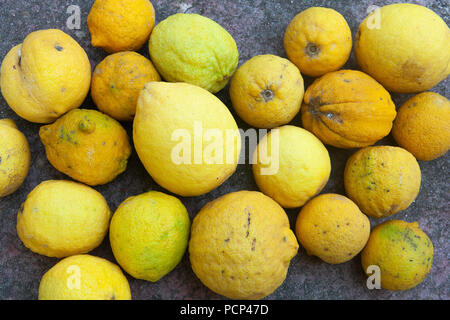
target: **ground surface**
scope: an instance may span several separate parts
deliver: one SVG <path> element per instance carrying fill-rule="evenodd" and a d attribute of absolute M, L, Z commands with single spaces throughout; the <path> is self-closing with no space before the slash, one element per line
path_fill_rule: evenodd
<path fill-rule="evenodd" d="M 449 299 L 449 192 L 449 176 L 450 154 L 439 159 L 429 162 L 420 162 L 422 173 L 422 186 L 416 201 L 406 210 L 395 215 L 396 219 L 419 222 L 421 227 L 431 238 L 435 248 L 434 261 L 430 274 L 425 281 L 412 290 L 401 292 L 391 292 L 384 290 L 367 290 L 359 256 L 342 265 L 328 265 L 313 257 L 308 256 L 302 248 L 291 263 L 286 282 L 267 299 Z M 271 53 L 285 57 L 282 41 L 285 28 L 295 14 L 311 6 L 333 7 L 345 16 L 355 36 L 359 24 L 367 14 L 368 7 L 372 5 L 384 5 L 394 1 L 353 1 L 223 0 L 212 1 L 200 0 L 153 0 L 158 22 L 177 12 L 199 13 L 215 20 L 227 29 L 236 40 L 240 54 L 240 64 L 257 54 Z M 0 95 L 0 118 L 13 118 L 26 136 L 31 146 L 32 158 L 30 173 L 22 187 L 14 194 L 0 200 L 0 299 L 37 299 L 40 277 L 59 260 L 34 254 L 23 246 L 16 233 L 15 227 L 17 210 L 30 191 L 42 181 L 50 179 L 68 179 L 49 164 L 38 136 L 39 125 L 30 123 L 16 116 Z M 87 52 L 94 68 L 106 55 L 104 51 L 90 46 L 90 35 L 85 21 L 93 0 L 30 0 L 26 1 L 0 0 L 0 58 L 2 59 L 13 45 L 21 43 L 27 34 L 38 29 L 51 28 L 60 28 L 76 39 Z M 195 277 L 186 254 L 181 263 L 168 275 L 156 283 L 152 283 L 129 278 L 133 299 L 221 299 L 222 297 L 210 291 Z M 163 190 L 149 177 L 134 151 L 126 172 L 111 183 L 97 188 L 105 197 L 113 211 L 125 198 L 150 190 Z M 249 165 L 240 165 L 236 173 L 218 189 L 201 197 L 182 199 L 192 217 L 209 201 L 229 192 L 245 189 L 257 190 Z M 332 159 L 332 176 L 323 192 L 332 192 L 344 194 L 343 171 L 347 158 L 354 152 L 328 148 Z M 449 3 L 445 0 L 412 1 L 427 6 L 442 16 L 449 23 Z M 65 23 L 69 16 L 66 9 L 71 5 L 78 5 L 81 9 L 81 30 L 70 30 Z M 107 240 L 91 254 L 115 261 Z M 446 79 L 432 90 L 449 97 L 450 80 Z M 231 107 L 226 87 L 218 95 L 227 106 Z M 393 94 L 397 107 L 410 96 Z M 287 211 L 292 226 L 298 213 L 297 209 Z M 345 67 L 357 69 L 353 55 Z M 82 107 L 91 108 L 95 107 L 89 96 Z M 378 144 L 396 144 L 389 136 Z M 249 127 L 236 117 L 239 126 L 245 130 Z M 131 123 L 124 123 L 125 127 L 131 136 Z M 372 227 L 383 221 L 371 219 Z M 300 125 L 300 120 L 298 116 L 291 124 Z M 145 46 L 140 52 L 148 57 L 148 52 Z M 311 79 L 305 78 L 306 85 L 311 84 Z"/>

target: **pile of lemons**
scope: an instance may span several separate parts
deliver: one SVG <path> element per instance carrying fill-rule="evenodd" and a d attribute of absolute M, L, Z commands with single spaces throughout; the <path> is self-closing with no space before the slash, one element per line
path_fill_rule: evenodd
<path fill-rule="evenodd" d="M 330 264 L 344 263 L 360 254 L 364 271 L 374 265 L 381 269 L 381 287 L 390 290 L 408 290 L 423 281 L 432 266 L 433 244 L 417 224 L 391 219 L 371 229 L 369 217 L 384 218 L 407 208 L 418 195 L 422 179 L 418 160 L 433 160 L 445 154 L 450 146 L 450 101 L 437 93 L 425 92 L 415 95 L 396 111 L 389 92 L 416 93 L 430 89 L 450 74 L 450 30 L 440 17 L 423 6 L 408 4 L 386 5 L 370 15 L 360 24 L 353 50 L 362 71 L 340 70 L 349 58 L 353 43 L 350 28 L 342 15 L 332 9 L 312 7 L 296 15 L 285 30 L 284 45 L 288 59 L 268 54 L 255 56 L 238 67 L 239 53 L 233 37 L 215 21 L 197 14 L 176 13 L 155 25 L 155 7 L 147 0 L 95 0 L 87 19 L 92 45 L 104 49 L 109 55 L 92 70 L 87 54 L 74 39 L 58 29 L 34 31 L 4 57 L 1 67 L 1 92 L 10 107 L 22 118 L 43 125 L 38 132 L 50 164 L 73 180 L 48 180 L 35 187 L 20 207 L 17 216 L 17 233 L 24 245 L 35 253 L 62 259 L 41 278 L 39 299 L 131 299 L 130 287 L 122 269 L 134 278 L 155 282 L 175 268 L 188 249 L 192 269 L 201 282 L 216 293 L 234 299 L 260 299 L 274 292 L 284 282 L 291 259 L 297 254 L 300 242 L 307 252 Z M 239 163 L 243 141 L 237 123 L 226 105 L 214 95 L 228 84 L 231 101 L 236 115 L 253 127 L 271 130 L 260 140 L 251 158 L 254 178 L 260 191 L 243 190 L 227 194 L 206 204 L 191 222 L 187 209 L 176 196 L 193 197 L 209 193 L 233 175 Z M 110 182 L 126 170 L 132 148 L 127 133 L 119 121 L 133 121 L 133 144 L 140 159 L 153 180 L 173 195 L 151 191 L 128 198 L 112 214 L 104 197 L 92 187 Z M 30 164 L 30 152 L 26 138 L 8 118 L 0 120 L 0 198 L 15 192 L 26 178 Z M 346 196 L 332 193 L 318 195 L 328 182 L 332 167 L 326 144 L 338 148 L 359 148 L 347 161 L 344 174 Z M 87 253 L 101 244 L 108 232 L 112 251 L 118 265 Z M 293 231 L 283 208 L 301 208 Z M 89 90 L 98 110 L 79 109 Z M 372 145 L 392 132 L 399 146 Z M 136 52 L 148 41 L 150 60 Z M 317 78 L 305 91 L 302 74 Z M 303 128 L 290 124 L 300 112 Z M 373 14 L 379 15 L 381 25 L 373 27 Z"/>

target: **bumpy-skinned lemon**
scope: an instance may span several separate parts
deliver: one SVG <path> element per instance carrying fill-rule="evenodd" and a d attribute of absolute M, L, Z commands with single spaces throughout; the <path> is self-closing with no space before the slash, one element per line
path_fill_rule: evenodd
<path fill-rule="evenodd" d="M 23 133 L 19 131 L 13 120 L 7 119 L 1 119 L 0 122 L 0 198 L 11 194 L 17 190 L 20 187 L 27 176 L 30 165 L 30 151 L 28 142 Z"/>
<path fill-rule="evenodd" d="M 299 112 L 304 92 L 304 88 L 303 79 L 297 67 L 288 60 L 277 56 L 268 54 L 256 56 L 252 58 L 238 68 L 230 83 L 230 95 L 233 106 L 235 110 L 244 121 L 253 126 L 261 128 L 272 128 L 289 123 L 295 116 Z"/>
<path fill-rule="evenodd" d="M 91 66 L 87 54 L 79 44 L 71 37 L 59 29 L 38 30 L 29 34 L 22 43 L 12 48 L 5 57 L 2 63 L 0 81 L 2 94 L 10 107 L 21 117 L 29 121 L 39 123 L 48 123 L 52 122 L 68 111 L 80 106 L 88 93 L 91 79 Z"/>
<path fill-rule="evenodd" d="M 19 210 L 17 217 L 17 233 L 25 246 L 34 252 L 51 257 L 64 257 L 88 252 L 100 245 L 107 232 L 111 213 L 105 200 L 100 193 L 88 186 L 74 182 L 62 180 L 49 180 L 43 182 L 33 189 Z"/>
<path fill-rule="evenodd" d="M 385 6 L 373 11 L 360 25 L 355 41 L 355 56 L 361 68 L 377 80 L 387 89 L 391 91 L 407 93 L 424 91 L 433 87 L 448 76 L 450 72 L 450 30 L 444 20 L 431 10 L 423 6 L 406 3 L 398 3 Z"/>
<path fill-rule="evenodd" d="M 56 169 L 76 180 L 92 186 L 105 184 L 111 181 L 126 169 L 128 159 L 131 153 L 131 148 L 126 131 L 116 120 L 98 111 L 85 109 L 77 109 L 71 111 L 59 119 L 53 124 L 41 127 L 39 133 L 42 142 L 45 147 L 48 160 Z"/>
<path fill-rule="evenodd" d="M 389 220 L 375 227 L 371 233 L 366 246 L 361 254 L 362 267 L 366 273 L 369 266 L 378 266 L 380 269 L 381 281 L 381 285 L 384 289 L 391 290 L 407 290 L 413 288 L 425 279 L 431 268 L 433 261 L 433 245 L 430 239 L 420 228 L 417 222 L 410 223 L 399 220 Z"/>
<path fill-rule="evenodd" d="M 108 56 L 99 64 L 95 68 L 92 79 L 91 95 L 97 107 L 103 112 L 120 121 L 132 120 L 135 114 L 137 101 L 140 92 L 144 87 L 147 82 L 156 81 L 161 81 L 160 77 L 153 65 L 147 58 L 135 52 L 129 51 L 112 54 Z"/>
<path fill-rule="evenodd" d="M 431 92 L 425 92 L 414 96 L 408 100 L 399 108 L 397 116 L 394 122 L 392 133 L 397 143 L 410 152 L 419 160 L 427 161 L 435 159 L 445 154 L 450 148 L 450 101 L 445 97 L 437 93 Z"/>
<path fill-rule="evenodd" d="M 301 206 L 312 197 L 321 191 L 326 184 L 329 178 L 331 170 L 331 165 L 329 155 L 327 150 L 320 140 L 308 131 L 298 127 L 286 125 L 272 130 L 260 141 L 253 155 L 253 173 L 257 184 L 260 190 L 265 194 L 271 197 L 281 205 L 286 208 L 293 208 Z"/>
<path fill-rule="evenodd" d="M 340 69 L 346 62 L 350 55 L 352 47 L 352 38 L 351 31 L 344 17 L 339 13 L 333 9 L 321 7 L 311 7 L 297 14 L 290 23 L 287 28 L 284 37 L 284 45 L 287 56 L 300 70 L 304 74 L 315 77 L 320 76 L 326 73 Z"/>
<path fill-rule="evenodd" d="M 122 203 L 114 214 L 110 226 L 110 242 L 115 258 L 123 269 L 135 278 L 154 282 L 157 281 L 175 268 L 182 258 L 187 248 L 190 228 L 190 222 L 187 210 L 177 198 L 160 192 L 153 191 L 129 198 Z"/>
<path fill-rule="evenodd" d="M 236 169 L 239 158 L 241 145 L 241 139 L 236 122 L 227 107 L 215 96 L 206 90 L 190 84 L 182 83 L 149 82 L 139 96 L 133 127 L 133 137 L 136 150 L 146 169 L 155 181 L 163 187 L 172 192 L 182 196 L 197 196 L 208 192 L 219 186 L 233 174 Z"/>
<path fill-rule="evenodd" d="M 89 255 L 75 255 L 62 260 L 45 273 L 41 280 L 39 288 L 39 300 L 131 300 L 131 294 L 128 280 L 117 265 L 105 259 Z"/>
<path fill-rule="evenodd" d="M 218 92 L 226 85 L 236 69 L 238 62 L 238 49 L 232 36 L 222 27 L 214 21 L 206 17 L 196 14 L 189 14 L 179 13 L 169 17 L 158 24 L 150 36 L 149 49 L 151 58 L 162 77 L 166 80 L 172 82 L 185 82 L 199 86 L 214 93 Z"/>
<path fill-rule="evenodd" d="M 135 51 L 141 48 L 148 39 L 155 24 L 155 11 L 152 3 L 148 0 L 96 0 L 93 5 L 87 18 L 87 22 L 91 36 L 91 42 L 94 47 L 99 47 L 110 53 L 122 51 Z"/>
<path fill-rule="evenodd" d="M 296 222 L 296 234 L 299 241 L 306 250 L 308 254 L 316 256 L 328 263 L 333 264 L 337 264 L 345 262 L 356 256 L 364 247 L 370 235 L 370 222 L 366 215 L 362 213 L 354 202 L 344 196 L 336 194 L 324 194 L 318 196 L 307 202 L 298 215 Z"/>
<path fill-rule="evenodd" d="M 391 215 L 407 208 L 415 199 L 419 192 L 421 183 L 421 173 L 419 165 L 413 155 L 404 149 L 399 147 L 385 146 L 376 146 L 361 149 L 352 155 L 347 161 L 344 174 L 344 182 L 347 195 L 358 205 L 362 212 L 376 218 L 385 217 Z"/>
<path fill-rule="evenodd" d="M 260 299 L 274 292 L 283 282 L 286 276 L 290 261 L 296 254 L 298 249 L 298 244 L 294 234 L 290 228 L 288 217 L 282 208 L 274 201 L 260 192 L 250 191 L 241 191 L 228 194 L 206 204 L 193 220 L 189 245 L 190 260 L 194 272 L 203 284 L 215 292 L 232 299 Z"/>

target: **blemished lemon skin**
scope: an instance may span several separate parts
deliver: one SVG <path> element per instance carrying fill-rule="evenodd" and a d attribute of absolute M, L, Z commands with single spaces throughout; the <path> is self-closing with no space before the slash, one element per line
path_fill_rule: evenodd
<path fill-rule="evenodd" d="M 410 98 L 400 107 L 392 129 L 393 136 L 398 145 L 404 148 L 410 152 L 419 160 L 424 161 L 428 161 L 436 159 L 446 154 L 450 147 L 450 101 L 445 97 L 437 93 L 431 92 L 424 92 Z"/>
<path fill-rule="evenodd" d="M 39 288 L 39 300 L 131 300 L 131 294 L 129 284 L 127 279 L 119 267 L 115 264 L 105 259 L 90 255 L 85 254 L 68 257 L 60 261 L 44 274 L 41 280 Z"/>
<path fill-rule="evenodd" d="M 232 36 L 221 26 L 213 20 L 197 14 L 177 13 L 160 22 L 154 29 L 150 37 L 149 48 L 151 59 L 162 77 L 168 82 L 185 82 L 199 86 L 213 93 L 220 91 L 229 81 L 238 66 L 239 55 L 236 43 Z"/>
<path fill-rule="evenodd" d="M 368 240 L 370 233 L 370 222 L 366 215 L 362 213 L 354 202 L 344 196 L 336 194 L 323 194 L 314 198 L 306 203 L 301 210 L 296 221 L 296 234 L 301 244 L 306 250 L 309 255 L 313 255 L 330 264 L 337 264 L 346 262 L 352 259 L 361 252 Z"/>
<path fill-rule="evenodd" d="M 164 188 L 178 195 L 185 196 L 198 196 L 209 192 L 219 186 L 235 172 L 239 159 L 241 144 L 241 139 L 236 122 L 227 107 L 215 96 L 206 90 L 194 85 L 183 83 L 151 82 L 146 84 L 138 100 L 137 109 L 133 125 L 133 136 L 135 148 L 144 166 L 153 179 Z M 211 136 L 204 138 L 210 132 Z"/>
<path fill-rule="evenodd" d="M 131 154 L 131 148 L 126 130 L 122 127 L 120 123 L 107 115 L 95 110 L 81 109 L 76 109 L 69 112 L 52 124 L 41 127 L 39 131 L 40 138 L 44 146 L 48 160 L 56 169 L 76 180 L 92 186 L 102 185 L 112 181 L 120 174 L 126 170 L 128 159 Z"/>
<path fill-rule="evenodd" d="M 297 67 L 288 60 L 274 55 L 267 54 L 255 56 L 240 66 L 233 76 L 230 85 L 230 96 L 233 107 L 239 116 L 246 122 L 254 127 L 263 128 L 272 128 L 287 124 L 296 116 L 300 109 L 303 98 L 304 90 L 304 86 L 303 79 Z"/>
<path fill-rule="evenodd" d="M 444 20 L 431 10 L 420 5 L 405 3 L 398 3 L 384 6 L 372 12 L 360 25 L 355 40 L 355 57 L 362 70 L 372 76 L 388 90 L 393 92 L 408 93 L 420 92 L 430 89 L 446 78 L 450 72 L 450 30 Z"/>
<path fill-rule="evenodd" d="M 0 198 L 12 194 L 22 185 L 28 174 L 30 163 L 30 151 L 28 142 L 24 134 L 20 132 L 13 120 L 9 119 L 0 119 Z"/>
<path fill-rule="evenodd" d="M 40 123 L 49 123 L 54 121 L 69 110 L 79 107 L 83 102 L 89 91 L 91 79 L 91 66 L 87 54 L 79 44 L 71 37 L 59 29 L 49 29 L 31 32 L 22 43 L 12 48 L 5 57 L 2 63 L 1 70 L 0 83 L 2 94 L 9 106 L 21 117 L 31 122 Z"/>
<path fill-rule="evenodd" d="M 421 171 L 418 163 L 412 154 L 403 148 L 390 146 L 376 146 L 361 149 L 354 153 L 348 160 L 345 167 L 344 176 L 344 184 L 347 195 L 356 203 L 363 213 L 375 218 L 379 218 L 389 216 L 402 210 L 408 208 L 418 195 L 421 183 Z"/>
<path fill-rule="evenodd" d="M 298 244 L 294 234 L 290 228 L 288 217 L 282 208 L 274 201 L 260 192 L 252 191 L 238 191 L 223 196 L 206 204 L 195 217 L 191 229 L 191 235 L 189 246 L 190 261 L 194 272 L 204 285 L 213 291 L 231 299 L 260 299 L 273 293 L 284 281 L 287 273 L 290 261 L 296 254 L 298 249 Z"/>
<path fill-rule="evenodd" d="M 128 51 L 113 54 L 108 56 L 97 65 L 93 73 L 91 89 L 91 95 L 95 103 L 99 110 L 120 121 L 129 121 L 133 119 L 136 109 L 137 100 L 140 92 L 144 87 L 147 82 L 156 81 L 161 81 L 160 77 L 150 60 L 135 52 Z"/>
<path fill-rule="evenodd" d="M 331 170 L 331 163 L 328 151 L 319 139 L 307 130 L 295 126 L 287 125 L 274 129 L 262 138 L 253 154 L 253 164 L 252 166 L 254 177 L 259 188 L 262 192 L 272 198 L 285 208 L 293 208 L 302 206 L 312 197 L 321 191 L 325 186 L 329 178 Z"/>
<path fill-rule="evenodd" d="M 140 49 L 148 39 L 152 31 L 155 24 L 155 11 L 151 2 L 147 0 L 96 0 L 93 5 L 87 17 L 87 22 L 91 37 L 91 44 L 95 47 L 99 47 L 111 54 L 122 51 L 136 51 Z"/>
<path fill-rule="evenodd" d="M 101 194 L 92 188 L 76 182 L 61 180 L 48 180 L 41 183 L 32 190 L 20 208 L 17 215 L 17 232 L 20 239 L 27 248 L 36 253 L 50 257 L 60 258 L 89 252 L 100 245 L 108 230 L 111 213 L 107 203 Z"/>
<path fill-rule="evenodd" d="M 420 228 L 417 222 L 410 223 L 399 220 L 389 220 L 375 227 L 372 231 L 367 244 L 361 254 L 361 260 L 363 269 L 366 273 L 369 266 L 374 265 L 380 267 L 381 281 L 381 285 L 384 289 L 391 290 L 408 290 L 416 286 L 424 280 L 430 271 L 433 261 L 434 248 L 430 238 Z"/>
<path fill-rule="evenodd" d="M 350 55 L 352 47 L 352 37 L 350 28 L 344 17 L 339 13 L 333 9 L 321 7 L 311 7 L 301 12 L 294 17 L 287 27 L 284 37 L 284 48 L 289 59 L 299 68 L 302 73 L 313 77 L 317 77 L 329 72 L 338 70 L 345 64 Z"/>
<path fill-rule="evenodd" d="M 152 191 L 126 199 L 115 212 L 111 221 L 110 232 L 110 243 L 115 257 L 121 267 L 134 278 L 155 282 L 173 270 L 181 260 L 187 248 L 190 228 L 190 222 L 187 210 L 180 200 L 172 196 L 160 192 Z"/>

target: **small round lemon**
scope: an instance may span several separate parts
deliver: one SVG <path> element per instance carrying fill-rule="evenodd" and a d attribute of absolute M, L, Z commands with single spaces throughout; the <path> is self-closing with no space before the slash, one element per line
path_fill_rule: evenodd
<path fill-rule="evenodd" d="M 121 267 L 134 278 L 155 282 L 173 270 L 181 260 L 186 250 L 189 236 L 190 224 L 188 213 L 181 201 L 174 197 L 160 192 L 152 191 L 126 199 L 115 212 L 111 221 L 110 230 L 110 243 L 115 257 Z"/>
<path fill-rule="evenodd" d="M 50 163 L 58 170 L 76 180 L 92 186 L 105 184 L 111 181 L 126 170 L 128 158 L 132 152 L 127 133 L 120 123 L 107 115 L 95 110 L 81 109 L 76 109 L 67 113 L 52 124 L 41 127 L 39 133 L 42 142 L 45 147 L 47 157 Z"/>
<path fill-rule="evenodd" d="M 60 261 L 44 274 L 41 280 L 39 288 L 39 300 L 131 300 L 131 294 L 128 280 L 117 265 L 105 259 L 86 254 L 68 257 Z"/>
<path fill-rule="evenodd" d="M 108 56 L 96 66 L 92 78 L 91 95 L 98 109 L 112 117 L 120 121 L 127 121 L 133 119 L 136 109 L 137 100 L 140 92 L 144 87 L 147 82 L 156 81 L 161 81 L 160 77 L 150 60 L 135 52 L 129 51 L 112 54 Z"/>
<path fill-rule="evenodd" d="M 261 128 L 272 128 L 289 123 L 295 116 L 299 112 L 303 98 L 304 90 L 304 86 L 303 79 L 297 67 L 288 60 L 274 55 L 267 54 L 253 57 L 238 68 L 230 83 L 230 97 L 234 108 L 237 113 L 244 121 L 253 126 Z"/>
<path fill-rule="evenodd" d="M 370 235 L 370 222 L 366 215 L 362 213 L 354 202 L 344 196 L 336 194 L 322 194 L 307 202 L 298 215 L 296 222 L 296 234 L 301 244 L 306 250 L 308 254 L 316 256 L 327 263 L 334 264 L 343 263 L 350 260 L 358 254 L 364 247 Z"/>
<path fill-rule="evenodd" d="M 30 151 L 28 142 L 25 136 L 18 129 L 13 120 L 7 119 L 1 119 L 0 122 L 0 198 L 11 194 L 17 190 L 20 187 L 27 176 L 30 165 Z"/>
<path fill-rule="evenodd" d="M 148 0 L 96 0 L 93 5 L 88 15 L 87 20 L 88 27 L 91 35 L 91 42 L 94 47 L 100 47 L 109 53 L 113 53 L 121 51 L 135 51 L 140 49 L 148 39 L 152 31 L 155 24 L 155 11 L 152 3 Z"/>
<path fill-rule="evenodd" d="M 260 192 L 252 191 L 241 191 L 230 193 L 208 203 L 203 207 L 193 220 L 189 245 L 190 260 L 194 272 L 203 284 L 215 292 L 231 299 L 260 299 L 271 294 L 282 284 L 285 279 L 291 259 L 296 255 L 298 248 L 298 243 L 290 227 L 288 217 L 282 208 L 274 201 Z"/>
<path fill-rule="evenodd" d="M 43 182 L 34 188 L 27 197 L 26 201 L 21 206 L 17 215 L 17 233 L 24 245 L 32 251 L 46 256 L 59 258 L 88 252 L 99 246 L 107 233 L 111 212 L 105 200 L 101 194 L 92 188 L 76 182 L 61 180 L 49 180 Z"/>
<path fill-rule="evenodd" d="M 253 155 L 252 166 L 255 179 L 258 186 L 261 191 L 272 198 L 285 208 L 291 208 L 300 207 L 324 188 L 329 178 L 331 170 L 331 164 L 329 155 L 327 150 L 320 140 L 316 138 L 313 134 L 304 129 L 293 126 L 287 125 L 278 128 L 272 129 L 259 143 Z"/>

